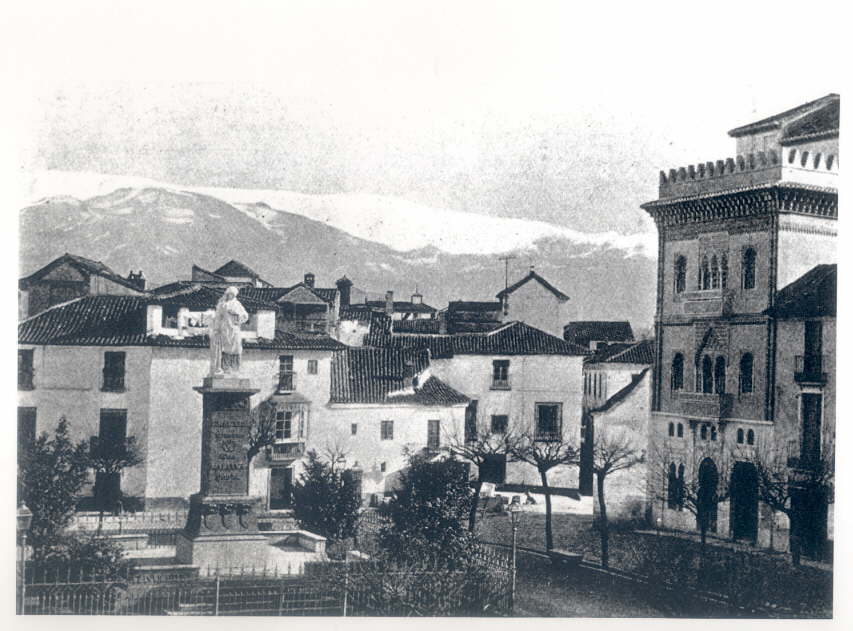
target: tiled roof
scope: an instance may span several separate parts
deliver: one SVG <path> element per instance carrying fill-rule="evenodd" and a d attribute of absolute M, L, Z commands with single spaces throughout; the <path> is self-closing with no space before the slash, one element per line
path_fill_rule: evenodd
<path fill-rule="evenodd" d="M 501 291 L 496 296 L 497 298 L 501 298 L 512 293 L 531 280 L 537 280 L 539 283 L 563 302 L 569 300 L 569 297 L 559 290 L 557 289 L 532 269 L 525 277 Z"/>
<path fill-rule="evenodd" d="M 458 354 L 495 355 L 557 355 L 580 356 L 589 354 L 587 350 L 521 322 L 510 322 L 491 332 L 465 333 L 442 335 L 387 335 L 382 338 L 369 336 L 369 342 L 392 348 L 429 348 L 432 358 L 451 357 Z"/>
<path fill-rule="evenodd" d="M 223 289 L 229 286 L 233 286 L 237 287 L 242 291 L 253 288 L 249 282 L 206 281 L 190 280 L 180 280 L 171 282 L 150 290 L 150 293 L 157 295 L 169 294 L 195 287 L 204 287 L 219 288 Z"/>
<path fill-rule="evenodd" d="M 788 122 L 812 111 L 820 109 L 833 102 L 837 102 L 840 98 L 838 94 L 832 93 L 820 98 L 755 122 L 744 125 L 731 130 L 727 133 L 733 137 L 737 137 L 762 131 L 781 127 L 784 123 Z"/>
<path fill-rule="evenodd" d="M 396 333 L 413 333 L 436 334 L 440 333 L 442 322 L 436 319 L 415 319 L 411 320 L 398 320 L 392 321 L 392 331 Z"/>
<path fill-rule="evenodd" d="M 226 280 L 223 276 L 207 270 L 193 263 L 191 271 L 192 280 L 199 280 L 219 282 L 226 282 Z"/>
<path fill-rule="evenodd" d="M 339 315 L 339 320 L 355 320 L 363 323 L 367 323 L 371 321 L 372 315 L 376 312 L 365 304 L 356 304 L 347 306 L 341 307 Z"/>
<path fill-rule="evenodd" d="M 288 287 L 277 287 L 249 288 L 241 290 L 241 294 L 249 295 L 259 300 L 272 302 L 276 302 L 284 298 L 291 292 L 296 289 L 301 287 L 311 292 L 326 303 L 333 303 L 338 292 L 337 288 L 323 288 L 309 287 L 304 282 Z"/>
<path fill-rule="evenodd" d="M 838 136 L 840 123 L 840 100 L 834 100 L 824 106 L 793 121 L 785 127 L 781 142 L 783 145 L 792 144 L 797 142 L 816 139 L 822 137 Z"/>
<path fill-rule="evenodd" d="M 486 302 L 468 301 L 451 301 L 448 305 L 448 311 L 466 311 L 470 312 L 483 311 L 500 311 L 502 307 L 501 302 L 494 302 L 490 301 Z"/>
<path fill-rule="evenodd" d="M 29 283 L 40 278 L 49 271 L 62 264 L 67 262 L 91 275 L 97 275 L 108 279 L 116 283 L 143 293 L 134 283 L 123 277 L 118 274 L 102 262 L 93 260 L 82 256 L 65 253 L 64 255 L 52 261 L 32 274 L 19 280 L 19 284 L 22 288 L 26 287 Z"/>
<path fill-rule="evenodd" d="M 222 276 L 259 278 L 259 275 L 253 270 L 244 264 L 236 260 L 231 260 L 214 271 L 213 273 Z"/>
<path fill-rule="evenodd" d="M 395 313 L 433 313 L 437 310 L 426 303 L 415 303 L 403 301 L 393 301 L 393 308 Z M 377 301 L 366 301 L 366 304 L 370 307 L 376 309 L 384 310 L 386 305 L 385 301 L 375 300 Z"/>
<path fill-rule="evenodd" d="M 764 312 L 779 318 L 832 317 L 836 316 L 837 292 L 837 266 L 833 264 L 823 264 L 815 267 L 799 278 L 777 292 L 774 306 Z"/>
<path fill-rule="evenodd" d="M 600 406 L 591 410 L 590 413 L 606 412 L 628 397 L 644 379 L 650 368 L 645 368 L 640 373 L 633 375 L 631 381 L 625 386 L 608 399 Z"/>
<path fill-rule="evenodd" d="M 596 351 L 595 354 L 587 358 L 585 363 L 627 363 L 649 365 L 654 364 L 654 340 L 643 340 L 639 342 L 623 343 L 614 343 Z"/>
<path fill-rule="evenodd" d="M 200 311 L 214 309 L 225 290 L 225 286 L 214 287 L 207 285 L 191 285 L 190 287 L 169 293 L 159 293 L 149 301 L 153 304 L 170 305 L 178 305 L 194 311 Z M 247 311 L 253 313 L 262 310 L 278 311 L 278 306 L 273 302 L 260 300 L 250 288 L 241 288 L 238 295 L 238 299 Z"/>
<path fill-rule="evenodd" d="M 146 336 L 146 309 L 152 299 L 145 297 L 100 295 L 83 297 L 50 308 L 20 323 L 18 330 L 18 343 L 26 344 L 117 346 L 152 346 L 209 347 L 209 339 L 207 335 L 191 336 L 180 339 L 162 335 Z M 299 335 L 277 331 L 274 339 L 246 339 L 243 343 L 243 349 L 321 350 L 335 350 L 346 347 L 342 344 L 325 335 Z"/>
<path fill-rule="evenodd" d="M 442 405 L 464 404 L 468 401 L 466 397 L 434 377 L 430 377 L 418 387 L 413 387 L 413 378 L 429 367 L 429 354 L 424 350 L 405 350 L 386 348 L 350 348 L 335 353 L 332 360 L 331 375 L 331 392 L 330 403 L 370 403 L 393 404 Z"/>
<path fill-rule="evenodd" d="M 564 326 L 564 340 L 589 348 L 590 341 L 621 342 L 628 342 L 634 339 L 633 333 L 629 321 L 574 321 Z"/>

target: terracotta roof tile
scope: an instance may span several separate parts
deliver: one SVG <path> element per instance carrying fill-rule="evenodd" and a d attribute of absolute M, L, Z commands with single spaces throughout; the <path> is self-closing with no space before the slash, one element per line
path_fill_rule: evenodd
<path fill-rule="evenodd" d="M 836 315 L 837 301 L 837 264 L 823 264 L 815 267 L 805 274 L 777 292 L 774 306 L 764 312 L 770 315 L 781 318 L 826 317 Z"/>
<path fill-rule="evenodd" d="M 596 351 L 596 353 L 585 360 L 585 363 L 627 363 L 649 365 L 654 364 L 654 353 L 655 347 L 654 340 L 644 340 L 634 343 L 615 343 Z"/>
<path fill-rule="evenodd" d="M 591 341 L 618 342 L 632 342 L 634 338 L 630 323 L 626 321 L 576 321 L 565 324 L 563 336 L 565 340 L 588 348 Z"/>

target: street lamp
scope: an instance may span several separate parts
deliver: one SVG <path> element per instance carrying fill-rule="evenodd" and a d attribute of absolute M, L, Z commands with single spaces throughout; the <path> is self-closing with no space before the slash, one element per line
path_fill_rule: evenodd
<path fill-rule="evenodd" d="M 514 496 L 508 508 L 508 512 L 511 520 L 512 530 L 512 538 L 511 555 L 512 559 L 511 578 L 510 609 L 514 613 L 514 601 L 516 589 L 516 570 L 517 548 L 517 538 L 518 522 L 522 509 L 519 496 Z"/>
<path fill-rule="evenodd" d="M 21 603 L 19 613 L 24 614 L 26 591 L 26 547 L 27 533 L 31 525 L 33 514 L 23 502 L 19 507 L 16 515 L 17 523 L 17 530 L 21 535 L 22 539 L 21 552 L 21 587 L 20 591 L 21 597 Z"/>

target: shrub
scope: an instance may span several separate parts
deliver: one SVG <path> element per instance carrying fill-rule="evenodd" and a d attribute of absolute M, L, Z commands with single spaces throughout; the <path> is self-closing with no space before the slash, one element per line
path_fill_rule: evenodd
<path fill-rule="evenodd" d="M 301 527 L 312 532 L 337 541 L 356 535 L 361 499 L 359 485 L 350 472 L 337 470 L 332 464 L 322 462 L 314 450 L 308 452 L 308 461 L 304 472 L 294 487 L 294 514 Z"/>

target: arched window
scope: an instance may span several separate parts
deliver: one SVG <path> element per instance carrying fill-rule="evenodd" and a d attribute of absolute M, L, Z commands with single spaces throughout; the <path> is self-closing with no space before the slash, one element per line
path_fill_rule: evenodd
<path fill-rule="evenodd" d="M 717 439 L 717 429 L 715 426 L 711 426 L 710 433 L 710 437 L 712 441 L 716 441 Z"/>
<path fill-rule="evenodd" d="M 683 464 L 680 464 L 678 468 L 678 491 L 676 499 L 678 510 L 682 510 L 684 506 L 684 476 L 685 468 Z"/>
<path fill-rule="evenodd" d="M 705 355 L 702 360 L 701 380 L 702 388 L 702 392 L 709 394 L 713 392 L 713 369 L 711 357 L 707 355 Z"/>
<path fill-rule="evenodd" d="M 720 262 L 720 285 L 722 289 L 727 288 L 728 272 L 728 263 L 727 256 L 725 253 L 721 255 Z"/>
<path fill-rule="evenodd" d="M 743 444 L 744 440 L 744 432 L 742 428 L 737 429 L 737 443 L 739 444 Z"/>
<path fill-rule="evenodd" d="M 671 368 L 671 390 L 675 391 L 684 389 L 684 377 L 683 373 L 684 363 L 683 355 L 680 353 L 676 353 L 673 358 Z"/>
<path fill-rule="evenodd" d="M 674 268 L 674 289 L 675 293 L 681 293 L 685 291 L 686 287 L 686 272 L 687 262 L 685 256 L 678 256 L 675 261 Z"/>
<path fill-rule="evenodd" d="M 684 434 L 683 429 L 683 424 L 678 422 L 677 427 L 677 437 L 682 438 Z"/>
<path fill-rule="evenodd" d="M 704 255 L 702 258 L 700 274 L 700 284 L 699 289 L 706 290 L 710 288 L 710 273 L 708 257 Z"/>
<path fill-rule="evenodd" d="M 711 288 L 715 289 L 719 288 L 719 283 L 720 281 L 719 274 L 718 260 L 715 254 L 711 259 L 710 265 L 711 281 Z"/>
<path fill-rule="evenodd" d="M 743 252 L 742 265 L 742 281 L 743 289 L 751 289 L 755 288 L 755 280 L 756 253 L 753 248 L 748 248 Z"/>
<path fill-rule="evenodd" d="M 755 436 L 754 432 L 751 428 L 747 433 L 747 444 L 750 445 L 754 445 L 755 440 Z"/>
<path fill-rule="evenodd" d="M 671 463 L 668 470 L 667 483 L 667 507 L 674 510 L 677 506 L 678 498 L 678 479 L 676 473 L 676 464 Z"/>
<path fill-rule="evenodd" d="M 723 394 L 726 392 L 725 384 L 726 380 L 726 371 L 725 358 L 719 355 L 716 359 L 714 369 L 714 393 Z"/>
<path fill-rule="evenodd" d="M 753 392 L 753 357 L 751 353 L 745 353 L 741 356 L 740 363 L 740 393 L 749 393 Z"/>
<path fill-rule="evenodd" d="M 673 422 L 670 422 L 668 426 L 668 435 L 671 437 L 675 435 L 675 427 Z"/>
<path fill-rule="evenodd" d="M 700 429 L 700 436 L 702 440 L 707 440 L 708 434 L 708 426 L 704 424 L 703 424 Z"/>

